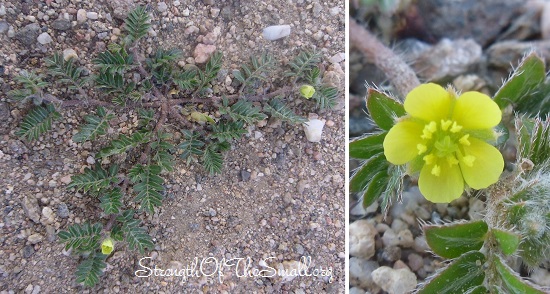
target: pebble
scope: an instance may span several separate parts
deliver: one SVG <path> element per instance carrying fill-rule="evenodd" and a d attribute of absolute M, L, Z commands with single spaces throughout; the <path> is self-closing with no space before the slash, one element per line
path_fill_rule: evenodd
<path fill-rule="evenodd" d="M 37 37 L 37 40 L 40 44 L 45 45 L 51 43 L 53 40 L 50 35 L 46 32 L 45 32 L 41 34 Z"/>
<path fill-rule="evenodd" d="M 32 256 L 33 255 L 35 251 L 33 246 L 31 245 L 27 245 L 23 247 L 23 256 L 24 258 L 28 258 Z"/>
<path fill-rule="evenodd" d="M 42 242 L 44 237 L 40 234 L 39 233 L 35 233 L 35 234 L 30 235 L 27 240 L 29 243 L 34 245 L 35 244 Z"/>
<path fill-rule="evenodd" d="M 485 214 L 485 203 L 482 201 L 476 198 L 471 198 L 469 208 L 468 215 L 470 218 L 470 220 L 476 220 L 483 219 L 483 218 Z"/>
<path fill-rule="evenodd" d="M 212 45 L 208 45 L 200 43 L 195 47 L 194 54 L 194 59 L 197 64 L 204 63 L 210 58 L 211 54 L 215 52 L 216 50 L 216 46 Z"/>
<path fill-rule="evenodd" d="M 22 206 L 25 213 L 29 219 L 36 223 L 39 223 L 40 219 L 39 211 L 39 207 L 37 202 L 36 199 L 25 196 L 22 203 Z"/>
<path fill-rule="evenodd" d="M 379 288 L 374 282 L 372 278 L 372 273 L 375 269 L 379 268 L 379 264 L 375 261 L 366 260 L 361 258 L 351 257 L 349 260 L 349 269 L 350 285 L 358 287 L 365 289 L 368 289 L 374 293 L 377 293 Z"/>
<path fill-rule="evenodd" d="M 66 48 L 68 49 L 63 50 L 63 57 L 65 61 L 67 61 L 72 58 L 76 59 L 74 60 L 78 59 L 78 56 L 75 50 L 71 48 Z"/>
<path fill-rule="evenodd" d="M 290 25 L 274 25 L 276 26 L 271 26 L 264 28 L 262 34 L 265 39 L 271 41 L 277 40 L 285 37 L 289 36 L 291 32 L 291 28 Z"/>
<path fill-rule="evenodd" d="M 64 219 L 69 217 L 69 210 L 67 204 L 63 202 L 62 202 L 58 204 L 57 209 L 57 214 L 59 217 Z"/>
<path fill-rule="evenodd" d="M 95 160 L 93 156 L 88 156 L 86 160 L 87 163 L 91 165 L 93 165 L 95 162 Z"/>
<path fill-rule="evenodd" d="M 408 260 L 408 264 L 411 269 L 411 270 L 416 271 L 421 268 L 424 264 L 423 258 L 419 255 L 415 253 L 410 253 L 407 258 Z"/>
<path fill-rule="evenodd" d="M 42 212 L 43 218 L 42 220 L 43 224 L 52 224 L 55 220 L 55 218 L 53 210 L 49 207 L 45 206 L 47 207 L 43 207 Z"/>
<path fill-rule="evenodd" d="M 15 38 L 25 45 L 29 46 L 33 44 L 37 39 L 39 35 L 40 27 L 37 23 L 34 23 L 27 25 L 21 29 L 15 34 Z"/>
<path fill-rule="evenodd" d="M 5 21 L 0 21 L 0 34 L 2 34 L 6 33 L 9 29 L 9 24 Z"/>
<path fill-rule="evenodd" d="M 364 219 L 360 220 L 356 221 L 349 225 L 349 254 L 352 256 L 368 259 L 375 255 L 375 237 L 377 234 L 377 232 L 373 225 Z"/>
<path fill-rule="evenodd" d="M 71 23 L 69 20 L 61 18 L 62 19 L 58 19 L 52 22 L 52 28 L 56 30 L 63 31 L 69 30 L 71 27 Z"/>
<path fill-rule="evenodd" d="M 544 268 L 536 267 L 531 274 L 530 279 L 531 279 L 537 284 L 541 286 L 548 287 L 550 287 L 550 272 Z"/>
<path fill-rule="evenodd" d="M 6 9 L 4 5 L 2 5 L 4 4 L 0 5 L 0 16 L 2 16 L 6 15 Z"/>
<path fill-rule="evenodd" d="M 315 18 L 319 17 L 322 10 L 322 5 L 317 2 L 316 2 L 313 7 L 313 14 Z"/>
<path fill-rule="evenodd" d="M 93 20 L 97 20 L 98 18 L 99 17 L 97 12 L 87 12 L 86 15 L 87 18 Z"/>
<path fill-rule="evenodd" d="M 158 11 L 162 13 L 167 11 L 168 9 L 168 5 L 164 2 L 159 2 L 158 5 Z"/>
<path fill-rule="evenodd" d="M 81 24 L 87 21 L 87 14 L 86 10 L 82 9 L 79 9 L 77 12 L 77 23 Z"/>
<path fill-rule="evenodd" d="M 322 137 L 322 133 L 325 122 L 318 119 L 311 119 L 303 124 L 306 137 L 309 142 L 320 142 Z"/>
<path fill-rule="evenodd" d="M 382 266 L 372 272 L 372 278 L 376 284 L 380 286 L 384 290 L 391 294 L 404 294 L 414 290 L 417 284 L 416 275 L 406 268 L 394 269 L 386 266 Z"/>
<path fill-rule="evenodd" d="M 245 170 L 241 170 L 240 176 L 241 174 L 241 180 L 244 182 L 249 181 L 251 176 L 251 173 L 249 171 Z"/>

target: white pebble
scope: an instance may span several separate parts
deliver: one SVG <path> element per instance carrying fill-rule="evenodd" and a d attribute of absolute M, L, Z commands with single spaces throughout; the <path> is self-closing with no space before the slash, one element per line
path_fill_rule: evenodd
<path fill-rule="evenodd" d="M 92 20 L 97 20 L 98 18 L 98 13 L 96 12 L 89 12 L 86 14 L 87 18 L 88 18 Z"/>
<path fill-rule="evenodd" d="M 87 15 L 86 10 L 82 9 L 79 9 L 77 12 L 77 21 L 80 25 L 81 24 L 87 21 Z"/>
<path fill-rule="evenodd" d="M 386 266 L 382 266 L 371 273 L 372 277 L 375 283 L 381 287 L 384 290 L 390 293 L 399 294 L 403 294 L 408 293 L 416 287 L 417 283 L 416 276 L 408 268 L 394 269 Z"/>
<path fill-rule="evenodd" d="M 276 25 L 274 26 L 270 26 L 263 29 L 263 37 L 267 40 L 273 41 L 276 40 L 286 37 L 290 35 L 291 29 L 290 25 Z"/>
<path fill-rule="evenodd" d="M 46 32 L 44 32 L 37 37 L 37 41 L 41 44 L 43 45 L 51 43 L 53 40 L 50 35 Z"/>

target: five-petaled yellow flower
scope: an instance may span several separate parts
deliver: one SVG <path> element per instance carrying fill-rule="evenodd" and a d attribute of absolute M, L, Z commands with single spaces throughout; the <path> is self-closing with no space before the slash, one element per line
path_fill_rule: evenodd
<path fill-rule="evenodd" d="M 114 243 L 112 239 L 111 238 L 107 238 L 105 239 L 104 239 L 101 245 L 102 254 L 107 255 L 111 254 L 111 253 L 114 249 Z"/>
<path fill-rule="evenodd" d="M 446 90 L 437 84 L 429 83 L 414 88 L 406 97 L 404 107 L 408 115 L 400 118 L 387 134 L 383 143 L 384 153 L 388 161 L 396 165 L 408 164 L 409 173 L 420 172 L 418 183 L 421 193 L 430 201 L 436 203 L 447 203 L 460 197 L 465 187 L 465 183 L 470 187 L 476 189 L 486 188 L 497 181 L 503 170 L 504 162 L 501 153 L 486 141 L 494 141 L 497 135 L 493 129 L 501 120 L 502 112 L 496 103 L 486 95 L 478 92 L 466 92 L 458 96 L 452 89 Z"/>

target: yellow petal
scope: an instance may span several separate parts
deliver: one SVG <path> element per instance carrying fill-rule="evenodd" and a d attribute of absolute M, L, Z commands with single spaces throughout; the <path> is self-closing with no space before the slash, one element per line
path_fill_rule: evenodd
<path fill-rule="evenodd" d="M 467 92 L 459 96 L 454 107 L 452 118 L 460 125 L 466 129 L 487 129 L 495 127 L 500 121 L 502 116 L 502 112 L 496 103 L 488 96 L 479 92 Z"/>
<path fill-rule="evenodd" d="M 450 93 L 440 86 L 433 83 L 429 83 L 427 84 L 422 84 L 414 89 L 407 95 L 404 103 L 404 107 L 407 113 L 408 113 L 413 117 L 422 119 L 426 121 L 434 121 L 438 122 L 447 117 L 449 114 L 452 98 Z"/>
<path fill-rule="evenodd" d="M 101 245 L 102 254 L 107 255 L 108 255 L 112 252 L 114 248 L 114 244 L 112 239 L 110 238 L 104 239 Z"/>
<path fill-rule="evenodd" d="M 418 155 L 418 151 L 417 146 L 424 143 L 420 137 L 424 126 L 412 121 L 401 121 L 393 126 L 385 137 L 383 144 L 385 157 L 388 161 L 396 165 L 404 164 L 412 160 L 416 156 Z"/>
<path fill-rule="evenodd" d="M 499 150 L 484 141 L 474 138 L 470 138 L 470 146 L 464 146 L 465 153 L 461 156 L 473 156 L 475 159 L 470 167 L 468 164 L 468 160 L 462 160 L 459 157 L 459 163 L 465 182 L 471 187 L 475 189 L 480 189 L 487 188 L 488 186 L 497 182 L 504 168 L 504 161 L 502 155 Z"/>
<path fill-rule="evenodd" d="M 418 184 L 421 192 L 426 199 L 434 203 L 448 203 L 460 197 L 464 190 L 464 181 L 460 169 L 457 165 L 449 165 L 446 161 L 442 161 L 439 165 L 439 175 L 435 175 L 433 172 L 434 165 L 426 165 L 422 168 Z"/>

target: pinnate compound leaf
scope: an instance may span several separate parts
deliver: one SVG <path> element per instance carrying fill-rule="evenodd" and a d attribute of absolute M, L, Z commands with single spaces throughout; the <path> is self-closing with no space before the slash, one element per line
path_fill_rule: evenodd
<path fill-rule="evenodd" d="M 479 250 L 483 245 L 488 229 L 488 225 L 482 220 L 439 226 L 433 225 L 428 225 L 424 227 L 424 232 L 426 236 L 426 240 L 431 249 L 440 256 L 447 258 L 456 258 L 467 252 L 474 250 Z"/>
<path fill-rule="evenodd" d="M 495 256 L 494 261 L 493 261 L 497 271 L 502 281 L 503 286 L 508 290 L 508 293 L 515 294 L 543 294 L 544 292 L 540 290 L 534 285 L 521 278 L 509 267 L 502 261 L 500 256 Z"/>
<path fill-rule="evenodd" d="M 96 285 L 99 281 L 99 277 L 103 274 L 103 270 L 106 266 L 105 260 L 107 256 L 100 253 L 94 253 L 86 259 L 81 262 L 78 266 L 76 271 L 77 283 L 81 283 L 88 287 L 92 287 Z"/>
<path fill-rule="evenodd" d="M 86 168 L 85 169 L 83 174 L 74 175 L 71 177 L 71 181 L 68 186 L 68 188 L 76 188 L 77 191 L 90 192 L 94 194 L 98 194 L 101 191 L 109 187 L 111 183 L 115 181 L 118 170 L 118 165 L 113 165 L 107 170 L 103 169 L 99 163 L 96 163 L 94 169 Z"/>
<path fill-rule="evenodd" d="M 100 199 L 101 202 L 100 205 L 106 215 L 114 214 L 118 214 L 119 213 L 122 206 L 122 200 L 121 202 L 122 196 L 121 188 L 117 187 L 111 191 L 107 191 Z"/>
<path fill-rule="evenodd" d="M 304 118 L 296 114 L 279 99 L 272 99 L 269 103 L 265 105 L 264 110 L 272 114 L 272 116 L 291 123 L 296 124 L 302 123 L 308 121 Z"/>
<path fill-rule="evenodd" d="M 130 41 L 134 42 L 140 39 L 146 35 L 150 27 L 150 19 L 145 7 L 143 6 L 138 6 L 137 8 L 130 12 L 125 20 L 125 26 L 128 31 Z"/>
<path fill-rule="evenodd" d="M 244 99 L 239 100 L 234 104 L 228 107 L 228 100 L 224 98 L 222 105 L 219 110 L 221 114 L 227 114 L 235 121 L 243 121 L 249 124 L 252 124 L 268 117 L 265 114 L 261 113 L 261 108 L 257 107 L 251 102 Z"/>
<path fill-rule="evenodd" d="M 399 103 L 385 94 L 374 89 L 370 88 L 368 91 L 368 94 L 366 104 L 368 110 L 371 117 L 374 121 L 381 129 L 385 130 L 389 130 L 394 124 L 396 118 L 406 115 L 403 104 Z"/>
<path fill-rule="evenodd" d="M 19 136 L 28 140 L 36 140 L 44 133 L 51 129 L 52 121 L 61 117 L 52 104 L 48 104 L 48 105 L 36 107 L 30 110 L 21 123 L 20 128 L 15 134 Z"/>
<path fill-rule="evenodd" d="M 109 121 L 114 118 L 113 114 L 107 113 L 103 107 L 99 107 L 97 110 L 97 115 L 88 115 L 84 118 L 87 123 L 82 127 L 80 131 L 76 134 L 72 138 L 74 142 L 83 142 L 89 140 L 93 140 L 100 136 L 105 134 L 109 125 Z"/>
<path fill-rule="evenodd" d="M 71 248 L 76 252 L 81 252 L 92 251 L 99 247 L 99 242 L 101 235 L 102 225 L 99 223 L 92 225 L 88 223 L 82 224 L 75 224 L 69 227 L 67 231 L 60 231 L 58 235 L 60 242 L 65 243 L 65 250 L 69 250 Z"/>
<path fill-rule="evenodd" d="M 191 160 L 195 157 L 202 156 L 203 152 L 202 147 L 206 144 L 202 141 L 198 139 L 201 137 L 199 133 L 187 130 L 182 131 L 184 139 L 180 144 L 178 148 L 182 150 L 180 157 L 186 160 L 189 165 Z"/>
<path fill-rule="evenodd" d="M 419 294 L 446 293 L 466 293 L 472 289 L 482 285 L 485 278 L 485 272 L 483 266 L 487 258 L 482 253 L 475 251 L 471 251 L 464 254 L 452 262 L 447 268 L 433 276 L 433 277 L 415 293 Z"/>
<path fill-rule="evenodd" d="M 205 170 L 210 174 L 220 173 L 222 169 L 223 165 L 223 157 L 220 148 L 219 144 L 213 143 L 208 145 L 203 154 L 202 159 Z M 221 145 L 222 148 L 225 145 Z"/>
<path fill-rule="evenodd" d="M 134 200 L 140 203 L 141 209 L 142 209 L 150 213 L 154 213 L 154 208 L 161 205 L 162 195 L 161 193 L 164 189 L 163 185 L 164 180 L 159 175 L 162 169 L 159 165 L 146 165 L 136 164 L 129 172 L 130 179 L 134 184 L 133 188 L 138 194 Z"/>
<path fill-rule="evenodd" d="M 211 136 L 212 137 L 217 139 L 221 142 L 225 142 L 225 141 L 229 142 L 235 139 L 240 139 L 242 135 L 246 134 L 248 132 L 244 128 L 244 124 L 241 120 L 236 122 L 220 122 L 216 125 L 213 126 L 213 132 Z"/>
<path fill-rule="evenodd" d="M 323 86 L 323 85 L 318 87 L 312 97 L 316 102 L 320 109 L 331 109 L 335 107 L 337 103 L 338 93 L 338 92 L 337 88 L 328 86 Z"/>
<path fill-rule="evenodd" d="M 353 141 L 349 143 L 349 155 L 351 158 L 362 159 L 369 159 L 375 155 L 383 152 L 383 142 L 388 132 L 383 133 L 371 134 L 364 137 L 358 138 Z"/>
<path fill-rule="evenodd" d="M 154 248 L 154 244 L 151 237 L 144 229 L 139 227 L 139 220 L 133 220 L 128 222 L 124 225 L 123 230 L 125 233 L 125 239 L 128 243 L 129 248 L 132 250 L 139 250 L 140 254 L 144 254 L 145 249 L 150 249 Z"/>
<path fill-rule="evenodd" d="M 97 155 L 98 158 L 103 158 L 117 154 L 120 154 L 128 151 L 133 148 L 145 143 L 149 142 L 150 138 L 150 133 L 146 132 L 137 132 L 131 135 L 121 135 L 118 139 L 111 141 L 110 146 L 104 148 L 99 151 Z"/>

